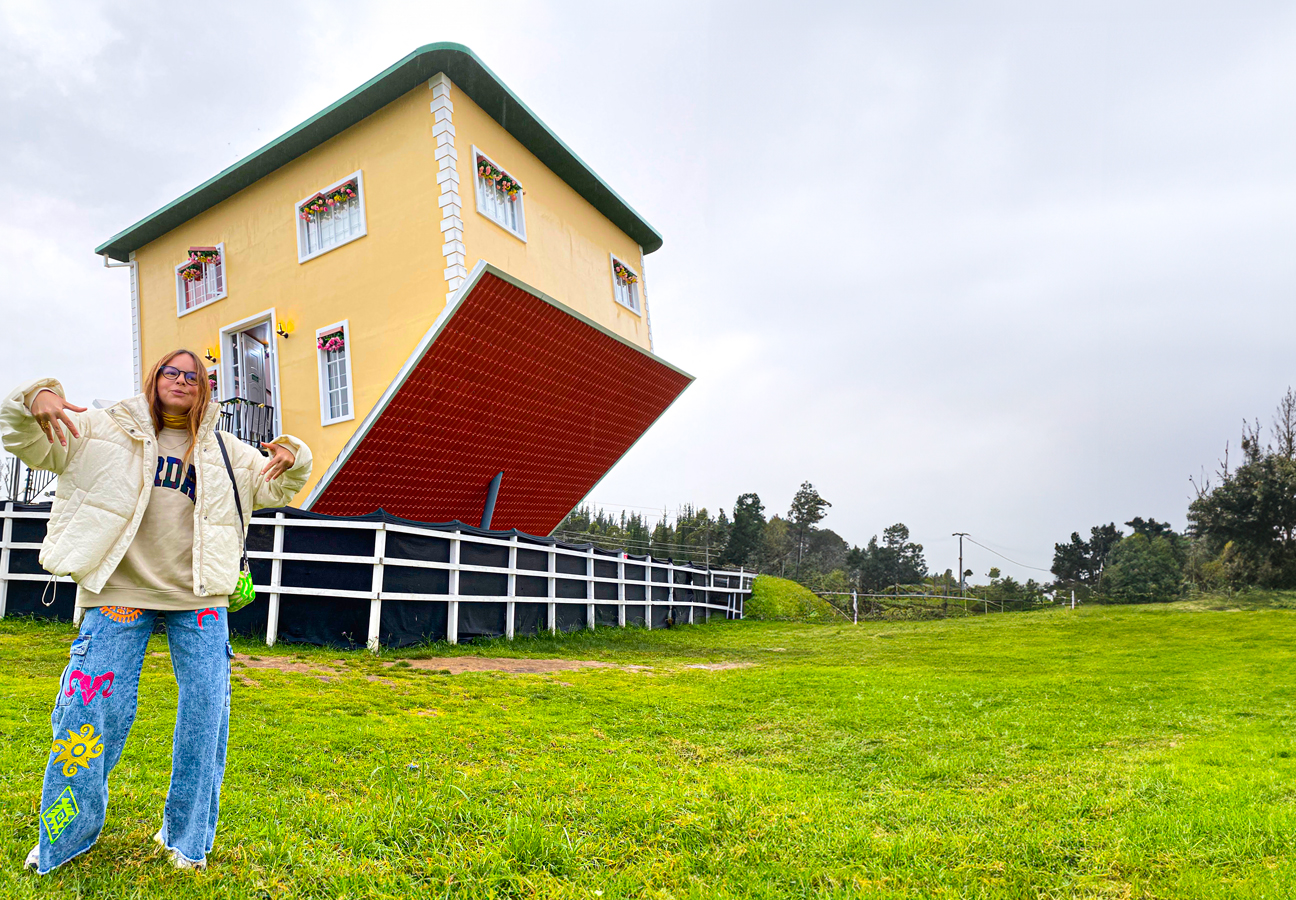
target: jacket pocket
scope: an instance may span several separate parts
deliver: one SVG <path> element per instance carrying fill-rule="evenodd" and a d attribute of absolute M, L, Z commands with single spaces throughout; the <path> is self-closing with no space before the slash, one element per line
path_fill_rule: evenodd
<path fill-rule="evenodd" d="M 46 539 L 47 544 L 56 544 L 58 539 L 66 530 L 67 526 L 79 509 L 87 495 L 85 490 L 76 487 L 67 501 L 61 502 L 56 499 L 47 528 Z"/>

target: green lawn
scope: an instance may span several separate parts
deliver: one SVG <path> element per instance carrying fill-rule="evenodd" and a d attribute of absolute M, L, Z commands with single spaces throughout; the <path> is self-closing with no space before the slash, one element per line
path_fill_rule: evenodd
<path fill-rule="evenodd" d="M 329 665 L 332 673 L 239 669 L 220 834 L 206 874 L 172 872 L 150 849 L 167 786 L 176 690 L 165 656 L 147 658 L 140 716 L 117 771 L 105 834 L 94 850 L 42 880 L 19 869 L 35 838 L 40 775 L 50 745 L 49 708 L 72 634 L 70 627 L 0 619 L 0 896 L 76 898 L 181 897 L 1271 897 L 1296 897 L 1295 613 L 1284 603 L 1225 601 L 1158 607 L 1096 607 L 915 623 L 815 624 L 746 621 L 647 632 L 637 629 L 453 649 L 452 653 L 599 660 L 617 665 L 547 674 L 448 674 L 390 662 L 419 653 L 371 655 L 244 643 L 236 649 L 268 661 Z"/>

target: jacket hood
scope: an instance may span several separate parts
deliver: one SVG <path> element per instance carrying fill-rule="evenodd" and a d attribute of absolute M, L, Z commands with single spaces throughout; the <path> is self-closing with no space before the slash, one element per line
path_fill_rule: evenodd
<path fill-rule="evenodd" d="M 147 398 L 144 394 L 140 393 L 118 402 L 106 410 L 111 417 L 129 431 L 137 427 L 147 436 L 156 437 L 155 431 Z M 198 431 L 197 439 L 201 442 L 209 437 L 215 431 L 219 415 L 218 403 L 209 402 Z"/>

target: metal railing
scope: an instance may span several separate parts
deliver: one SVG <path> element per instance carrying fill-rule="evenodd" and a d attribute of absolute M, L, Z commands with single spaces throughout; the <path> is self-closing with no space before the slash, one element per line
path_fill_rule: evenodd
<path fill-rule="evenodd" d="M 35 503 L 56 477 L 52 472 L 30 468 L 15 456 L 4 454 L 0 458 L 0 500 L 7 500 L 25 504 Z"/>
<path fill-rule="evenodd" d="M 242 440 L 255 446 L 272 441 L 276 437 L 274 407 L 256 403 L 240 398 L 234 398 L 220 402 L 220 414 L 218 429 L 234 434 Z"/>
<path fill-rule="evenodd" d="M 255 615 L 258 629 L 264 615 L 265 642 L 271 646 L 280 638 L 282 600 L 289 598 L 289 616 L 303 620 L 329 614 L 330 604 L 348 600 L 367 603 L 367 648 L 377 651 L 384 629 L 383 602 L 394 603 L 397 614 L 411 600 L 423 611 L 444 603 L 445 623 L 434 638 L 457 644 L 461 637 L 460 611 L 467 605 L 484 611 L 484 603 L 503 613 L 497 635 L 511 640 L 529 609 L 544 614 L 538 630 L 557 631 L 640 625 L 649 628 L 705 622 L 714 618 L 741 619 L 756 573 L 745 569 L 728 570 L 566 544 L 517 532 L 485 531 L 456 523 L 424 526 L 382 519 L 315 516 L 294 511 L 259 512 L 252 519 L 248 545 L 258 598 L 247 610 L 265 603 Z M 24 585 L 22 603 L 6 602 L 10 584 L 71 582 L 45 574 L 35 562 L 49 510 L 0 505 L 0 611 L 47 613 L 31 599 L 42 591 Z M 354 551 L 346 554 L 301 551 L 331 544 Z M 302 640 L 296 622 L 284 621 L 290 640 Z M 364 607 L 353 610 L 363 622 Z"/>

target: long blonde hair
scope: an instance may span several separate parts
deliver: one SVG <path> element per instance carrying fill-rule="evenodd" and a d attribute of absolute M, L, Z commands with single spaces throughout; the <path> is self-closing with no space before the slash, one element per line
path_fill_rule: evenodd
<path fill-rule="evenodd" d="M 177 349 L 163 356 L 153 365 L 143 386 L 145 396 L 148 402 L 155 432 L 160 432 L 163 426 L 163 410 L 156 386 L 162 368 L 179 355 L 189 355 L 192 359 L 199 376 L 197 386 L 197 397 L 186 418 L 186 424 L 190 439 L 189 447 L 182 462 L 182 466 L 186 466 L 192 456 L 197 439 L 197 435 L 211 399 L 210 385 L 206 370 L 199 362 L 200 357 L 192 351 L 185 349 Z"/>

